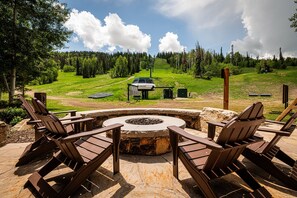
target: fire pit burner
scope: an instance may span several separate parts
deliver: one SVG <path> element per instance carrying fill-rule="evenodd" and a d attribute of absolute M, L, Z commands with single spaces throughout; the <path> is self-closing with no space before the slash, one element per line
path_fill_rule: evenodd
<path fill-rule="evenodd" d="M 144 117 L 142 118 L 134 118 L 126 120 L 125 122 L 129 124 L 140 125 L 150 125 L 159 124 L 163 122 L 163 120 L 154 118 Z"/>
<path fill-rule="evenodd" d="M 182 128 L 185 128 L 186 124 L 184 120 L 178 118 L 166 116 L 152 115 L 134 115 L 132 116 L 125 116 L 113 118 L 107 120 L 103 122 L 103 126 L 107 126 L 112 124 L 119 123 L 125 125 L 121 129 L 121 136 L 120 151 L 123 153 L 139 154 L 148 155 L 157 155 L 165 153 L 171 150 L 170 146 L 168 126 L 175 125 Z M 109 138 L 112 134 L 108 131 L 107 135 Z"/>

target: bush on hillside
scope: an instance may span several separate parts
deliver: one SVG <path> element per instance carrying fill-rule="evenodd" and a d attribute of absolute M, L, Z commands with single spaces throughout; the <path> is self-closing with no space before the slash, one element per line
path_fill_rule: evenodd
<path fill-rule="evenodd" d="M 64 65 L 63 70 L 63 72 L 72 72 L 76 71 L 76 68 L 70 65 Z"/>
<path fill-rule="evenodd" d="M 129 75 L 129 72 L 127 67 L 128 63 L 127 58 L 122 56 L 119 56 L 116 61 L 114 68 L 110 70 L 110 76 L 113 78 L 121 77 L 125 77 Z"/>
<path fill-rule="evenodd" d="M 1 111 L 0 112 L 0 120 L 4 121 L 6 123 L 12 124 L 16 124 L 15 122 L 18 120 L 26 118 L 27 114 L 26 113 L 23 109 L 14 107 L 9 107 Z"/>

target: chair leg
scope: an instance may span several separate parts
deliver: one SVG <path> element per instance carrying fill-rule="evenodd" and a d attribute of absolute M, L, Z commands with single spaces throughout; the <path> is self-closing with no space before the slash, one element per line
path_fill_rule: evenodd
<path fill-rule="evenodd" d="M 276 155 L 275 157 L 282 161 L 288 165 L 292 167 L 293 167 L 296 161 L 289 156 L 281 150 L 279 150 Z"/>
<path fill-rule="evenodd" d="M 247 169 L 243 168 L 244 169 L 241 169 L 237 171 L 236 170 L 237 175 L 241 177 L 253 190 L 257 190 L 257 189 L 261 188 L 261 186 L 250 173 Z"/>
<path fill-rule="evenodd" d="M 54 157 L 52 159 L 37 172 L 35 172 L 29 177 L 27 182 L 25 183 L 24 188 L 30 187 L 28 186 L 31 184 L 39 194 L 41 191 L 45 190 L 45 192 L 41 192 L 49 195 L 48 196 L 52 195 L 50 196 L 56 197 L 56 193 L 50 186 L 43 178 L 46 175 L 62 163 Z M 43 188 L 45 189 L 40 189 Z M 41 186 L 38 186 L 39 185 Z"/>
<path fill-rule="evenodd" d="M 188 161 L 187 157 L 184 157 L 186 156 L 182 154 L 178 156 L 192 177 L 195 181 L 197 185 L 206 198 L 213 198 L 217 197 L 212 189 L 210 184 L 209 181 L 210 181 L 208 177 L 207 179 L 206 173 L 205 173 L 201 170 L 197 170 L 197 168 L 191 164 L 192 163 Z"/>
<path fill-rule="evenodd" d="M 211 187 L 208 179 L 206 178 L 205 177 L 203 173 L 194 171 L 191 171 L 188 169 L 189 172 L 199 188 L 204 195 L 205 197 L 210 198 L 215 198 L 217 197 Z"/>
<path fill-rule="evenodd" d="M 258 166 L 267 172 L 287 186 L 292 189 L 297 190 L 297 180 L 296 180 L 292 178 L 281 170 L 269 159 L 265 157 L 264 156 L 249 150 L 245 150 L 243 153 L 244 156 Z"/>
<path fill-rule="evenodd" d="M 105 151 L 101 156 L 96 159 L 92 161 L 87 164 L 82 165 L 78 170 L 76 170 L 74 175 L 71 179 L 71 180 L 65 187 L 60 193 L 59 191 L 59 197 L 69 197 L 69 195 L 73 194 L 90 175 L 96 170 L 100 167 L 100 165 L 112 154 L 108 151 Z"/>
<path fill-rule="evenodd" d="M 260 185 L 257 181 L 250 173 L 246 168 L 242 168 L 235 172 L 253 189 L 253 192 L 250 193 L 250 196 L 253 197 L 272 197 L 272 196 L 265 188 Z"/>
<path fill-rule="evenodd" d="M 33 160 L 34 158 L 43 156 L 44 154 L 48 153 L 54 149 L 55 147 L 56 149 L 56 144 L 52 141 L 50 141 L 44 137 L 42 138 L 41 138 L 35 142 L 27 146 L 23 153 L 19 159 L 15 166 L 17 167 L 23 165 L 24 165 Z"/>
<path fill-rule="evenodd" d="M 174 160 L 176 161 L 173 161 L 173 176 L 177 179 L 179 179 L 178 174 L 178 160 Z"/>
<path fill-rule="evenodd" d="M 120 162 L 119 155 L 120 138 L 121 132 L 119 127 L 118 129 L 114 129 L 113 132 L 113 153 L 112 151 L 113 157 L 113 173 L 115 174 L 119 173 L 120 169 L 119 160 Z"/>
<path fill-rule="evenodd" d="M 52 157 L 52 159 L 43 166 L 38 172 L 42 177 L 43 177 L 53 170 L 61 164 L 61 160 L 60 162 L 56 157 Z"/>
<path fill-rule="evenodd" d="M 172 132 L 170 132 L 170 143 L 172 148 L 173 160 L 173 176 L 178 179 L 178 151 L 179 153 L 178 148 L 178 135 Z"/>

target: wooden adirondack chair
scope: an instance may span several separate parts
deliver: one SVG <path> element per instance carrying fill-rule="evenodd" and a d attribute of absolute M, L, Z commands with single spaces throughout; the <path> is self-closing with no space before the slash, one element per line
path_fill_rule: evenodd
<path fill-rule="evenodd" d="M 257 129 L 264 120 L 263 113 L 263 107 L 262 103 L 255 103 L 246 109 L 238 116 L 227 122 L 223 127 L 216 141 L 202 138 L 192 135 L 175 126 L 168 127 L 170 134 L 170 138 L 173 154 L 173 174 L 178 180 L 178 157 L 180 159 L 195 181 L 205 197 L 217 197 L 210 184 L 210 181 L 228 174 L 236 172 L 254 191 L 249 194 L 256 197 L 271 197 L 270 193 L 255 180 L 238 158 L 248 144 L 262 140 L 254 136 Z M 187 139 L 187 141 L 181 142 L 177 142 L 181 136 Z"/>
<path fill-rule="evenodd" d="M 15 166 L 17 167 L 26 164 L 36 158 L 51 151 L 55 148 L 56 148 L 56 144 L 52 141 L 49 140 L 49 139 L 42 135 L 46 130 L 42 123 L 41 122 L 37 117 L 32 106 L 26 99 L 21 96 L 18 98 L 20 99 L 22 103 L 22 107 L 27 113 L 31 120 L 26 123 L 34 125 L 35 131 L 35 142 L 32 143 L 27 146 L 21 155 L 18 161 Z"/>
<path fill-rule="evenodd" d="M 119 173 L 119 154 L 120 132 L 120 127 L 123 125 L 117 124 L 102 128 L 76 134 L 69 135 L 65 127 L 57 117 L 53 115 L 41 115 L 40 117 L 45 125 L 47 131 L 45 134 L 49 139 L 53 140 L 60 149 L 47 164 L 38 171 L 32 174 L 29 178 L 25 186 L 26 187 L 30 185 L 43 197 L 68 197 L 75 192 L 88 177 L 113 153 L 113 168 L 114 174 Z M 71 178 L 65 182 L 65 186 L 58 193 L 44 178 L 46 175 L 60 165 L 62 163 L 73 170 L 73 174 L 71 174 Z M 97 134 L 113 130 L 113 139 L 111 139 Z"/>
<path fill-rule="evenodd" d="M 18 161 L 15 166 L 19 166 L 24 165 L 36 158 L 53 151 L 53 149 L 57 148 L 56 144 L 45 136 L 44 135 L 44 131 L 45 133 L 46 129 L 39 118 L 38 119 L 38 114 L 36 114 L 34 109 L 32 105 L 24 98 L 21 96 L 19 96 L 19 100 L 20 99 L 22 103 L 22 107 L 27 113 L 30 118 L 30 120 L 26 123 L 34 125 L 35 131 L 35 142 L 32 143 L 27 146 L 21 155 Z M 80 116 L 75 116 L 76 111 L 72 110 L 73 111 L 65 112 L 67 111 L 61 112 L 55 112 L 58 114 L 63 113 L 70 113 L 72 116 L 68 118 L 63 118 L 59 119 L 62 120 L 68 127 L 68 133 L 72 133 L 73 129 L 72 124 L 71 122 L 65 123 L 68 120 L 78 120 L 78 118 L 80 122 L 90 122 L 90 119 L 80 119 L 82 117 Z M 38 108 L 45 108 L 46 110 L 45 106 L 39 105 L 38 104 Z M 37 105 L 37 102 L 34 103 Z"/>
<path fill-rule="evenodd" d="M 248 159 L 261 168 L 283 183 L 288 187 L 297 190 L 297 160 L 292 158 L 283 151 L 276 145 L 283 136 L 289 137 L 294 130 L 295 130 L 296 126 L 294 123 L 297 117 L 297 112 L 295 112 L 290 118 L 287 122 L 282 122 L 274 121 L 273 123 L 282 125 L 281 130 L 276 130 L 271 128 L 265 127 L 260 127 L 258 131 L 263 132 L 274 133 L 275 135 L 271 141 L 267 141 L 263 140 L 263 141 L 252 144 L 247 147 L 242 154 Z M 284 163 L 287 164 L 291 171 L 288 173 L 284 171 L 273 162 L 274 157 L 280 160 Z"/>

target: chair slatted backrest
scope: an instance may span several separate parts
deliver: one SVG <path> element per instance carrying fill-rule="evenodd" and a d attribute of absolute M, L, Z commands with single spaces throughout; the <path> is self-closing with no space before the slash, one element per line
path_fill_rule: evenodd
<path fill-rule="evenodd" d="M 33 102 L 34 100 L 34 107 L 39 114 L 38 113 L 39 118 L 49 132 L 46 133 L 46 137 L 47 136 L 52 139 L 66 156 L 71 159 L 77 162 L 82 163 L 84 162 L 76 147 L 73 142 L 68 142 L 58 141 L 62 138 L 68 136 L 67 130 L 66 128 L 59 119 L 54 115 L 48 112 L 48 111 L 45 106 L 42 102 L 35 98 L 31 101 Z"/>
<path fill-rule="evenodd" d="M 48 131 L 50 131 L 45 134 L 50 138 L 53 139 L 57 145 L 66 156 L 71 159 L 77 162 L 82 163 L 84 162 L 74 143 L 72 142 L 64 142 L 59 140 L 62 138 L 68 136 L 67 130 L 61 122 L 56 116 L 52 114 L 47 114 L 49 115 L 41 115 L 40 118 Z"/>
<path fill-rule="evenodd" d="M 41 114 L 45 115 L 49 114 L 49 112 L 44 104 L 36 98 L 32 98 L 32 103 L 36 113 L 41 115 Z"/>
<path fill-rule="evenodd" d="M 213 150 L 208 159 L 204 167 L 204 170 L 207 171 L 218 169 L 226 167 L 236 160 L 239 159 L 238 158 L 245 148 L 247 144 L 251 142 L 250 138 L 252 138 L 258 128 L 264 121 L 263 111 L 264 107 L 263 107 L 262 103 L 258 102 L 247 108 L 238 116 L 229 121 L 223 128 L 216 141 L 216 143 L 220 144 L 224 149 L 219 151 Z"/>
<path fill-rule="evenodd" d="M 297 112 L 295 112 L 283 126 L 280 130 L 281 131 L 289 132 L 290 133 L 289 137 L 291 134 L 294 130 L 296 126 L 293 125 L 297 117 Z M 279 140 L 284 136 L 277 134 L 273 137 L 273 138 L 268 144 L 265 148 L 262 153 L 266 153 L 267 152 L 277 144 Z"/>
<path fill-rule="evenodd" d="M 37 120 L 39 120 L 38 116 L 37 116 L 33 107 L 24 97 L 20 96 L 19 97 L 19 98 L 22 103 L 22 108 L 25 110 L 32 121 Z M 37 123 L 35 124 L 37 128 L 40 127 L 44 126 L 43 125 L 41 122 L 39 123 Z"/>

